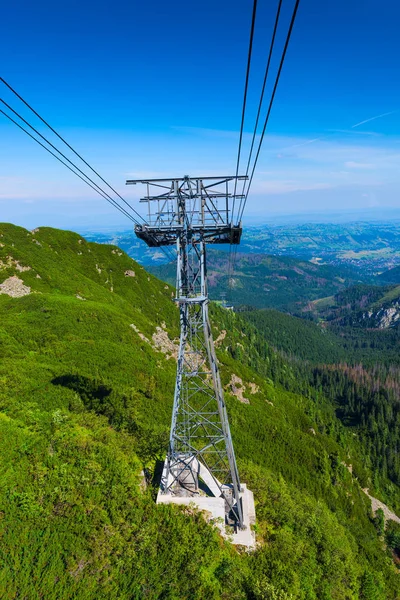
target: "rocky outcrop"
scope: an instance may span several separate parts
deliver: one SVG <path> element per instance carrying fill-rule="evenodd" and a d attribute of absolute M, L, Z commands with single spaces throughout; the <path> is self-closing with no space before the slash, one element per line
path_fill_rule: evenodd
<path fill-rule="evenodd" d="M 9 268 L 13 268 L 20 272 L 30 271 L 32 267 L 28 266 L 24 266 L 22 265 L 16 260 L 11 256 L 8 256 L 3 260 L 0 259 L 0 270 L 9 269 Z"/>
<path fill-rule="evenodd" d="M 249 399 L 244 396 L 244 391 L 245 389 L 244 384 L 242 379 L 236 375 L 232 373 L 231 378 L 229 384 L 224 388 L 228 391 L 240 401 L 241 403 L 248 404 L 250 403 Z"/>
<path fill-rule="evenodd" d="M 398 302 L 393 306 L 388 308 L 384 308 L 380 309 L 376 315 L 376 318 L 379 319 L 377 326 L 381 329 L 385 329 L 393 326 L 400 317 L 400 308 Z"/>
<path fill-rule="evenodd" d="M 387 329 L 395 326 L 398 324 L 400 317 L 400 305 L 398 301 L 389 306 L 382 307 L 375 311 L 371 310 L 363 313 L 361 318 L 363 323 L 372 328 Z"/>
<path fill-rule="evenodd" d="M 16 276 L 12 276 L 5 280 L 0 286 L 0 294 L 5 294 L 11 297 L 16 298 L 25 296 L 31 293 L 31 288 L 25 285 L 24 285 L 23 281 Z"/>
<path fill-rule="evenodd" d="M 152 336 L 153 347 L 158 350 L 162 352 L 169 358 L 173 358 L 176 360 L 178 356 L 179 347 L 179 343 L 172 341 L 169 337 L 167 332 L 164 328 L 160 327 L 156 327 L 156 331 Z"/>

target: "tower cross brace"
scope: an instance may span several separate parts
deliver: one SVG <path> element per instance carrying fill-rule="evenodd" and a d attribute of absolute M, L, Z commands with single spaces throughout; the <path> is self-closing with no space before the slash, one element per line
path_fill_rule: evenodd
<path fill-rule="evenodd" d="M 230 191 L 232 186 L 239 179 L 244 180 L 246 176 L 206 177 L 192 178 L 185 176 L 181 178 L 138 180 L 127 180 L 127 184 L 141 183 L 147 185 L 147 194 L 140 201 L 146 203 L 148 211 L 146 224 L 134 226 L 136 235 L 151 247 L 176 245 L 177 257 L 176 295 L 180 316 L 180 339 L 172 418 L 168 450 L 160 486 L 161 493 L 180 497 L 206 495 L 224 498 L 226 523 L 243 528 L 243 511 L 240 496 L 241 488 L 208 313 L 209 300 L 207 287 L 206 244 L 239 244 L 242 230 L 240 225 L 232 224 L 231 206 L 234 199 L 243 197 Z"/>

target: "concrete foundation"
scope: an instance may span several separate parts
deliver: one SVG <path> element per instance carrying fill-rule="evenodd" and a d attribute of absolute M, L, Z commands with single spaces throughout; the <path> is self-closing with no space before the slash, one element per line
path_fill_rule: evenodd
<path fill-rule="evenodd" d="M 219 529 L 222 535 L 235 545 L 240 545 L 245 547 L 249 550 L 255 550 L 256 544 L 255 533 L 252 528 L 256 520 L 254 498 L 253 493 L 248 489 L 246 484 L 241 484 L 240 498 L 242 503 L 244 525 L 244 529 L 234 531 L 233 527 L 226 525 L 225 501 L 222 497 L 204 496 L 206 495 L 181 496 L 169 494 L 163 494 L 161 490 L 158 493 L 157 500 L 157 504 L 162 504 L 193 505 L 204 513 L 205 518 L 210 521 L 215 520 L 215 524 Z"/>

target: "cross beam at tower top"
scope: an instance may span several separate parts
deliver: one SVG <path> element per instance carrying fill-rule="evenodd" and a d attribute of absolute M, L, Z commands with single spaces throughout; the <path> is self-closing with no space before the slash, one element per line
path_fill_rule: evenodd
<path fill-rule="evenodd" d="M 174 245 L 181 232 L 185 229 L 189 229 L 193 234 L 199 233 L 206 242 L 216 244 L 226 243 L 233 244 L 239 244 L 242 230 L 240 223 L 235 225 L 233 220 L 232 207 L 235 199 L 243 198 L 243 194 L 238 194 L 231 190 L 236 180 L 248 180 L 247 176 L 221 176 L 193 177 L 185 176 L 180 178 L 127 180 L 126 185 L 133 185 L 139 183 L 147 185 L 147 193 L 140 201 L 147 204 L 147 223 L 135 227 L 135 234 L 152 247 Z"/>

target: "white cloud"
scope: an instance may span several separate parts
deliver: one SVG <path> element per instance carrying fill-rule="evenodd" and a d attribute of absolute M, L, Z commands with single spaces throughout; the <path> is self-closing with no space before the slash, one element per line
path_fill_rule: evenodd
<path fill-rule="evenodd" d="M 262 201 L 263 196 L 268 197 L 268 204 L 278 210 L 283 206 L 297 211 L 300 199 L 302 208 L 307 209 L 314 202 L 321 210 L 335 207 L 339 203 L 350 208 L 358 202 L 379 202 L 384 206 L 387 198 L 392 202 L 400 202 L 400 137 L 342 134 L 338 132 L 318 137 L 318 133 L 301 136 L 266 135 L 257 167 L 246 210 L 250 214 Z M 84 132 L 85 143 L 82 153 L 105 178 L 139 211 L 144 207 L 137 202 L 143 190 L 136 186 L 125 186 L 125 179 L 190 175 L 234 174 L 238 139 L 238 132 L 178 127 L 161 133 L 117 132 Z M 21 203 L 17 200 L 34 199 L 39 205 L 51 202 L 58 214 L 61 205 L 73 205 L 74 209 L 87 201 L 86 215 L 95 218 L 94 201 L 99 209 L 113 210 L 106 202 L 45 153 L 40 154 L 34 145 L 28 144 L 21 149 L 19 138 L 4 138 L 0 137 L 0 198 L 3 210 L 5 203 L 10 209 L 11 221 L 13 212 L 21 211 Z M 245 167 L 252 135 L 245 133 L 243 143 L 241 171 Z M 376 201 L 370 197 L 361 195 L 376 193 Z"/>

